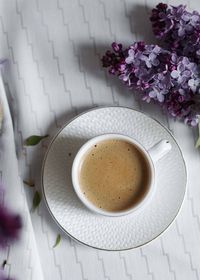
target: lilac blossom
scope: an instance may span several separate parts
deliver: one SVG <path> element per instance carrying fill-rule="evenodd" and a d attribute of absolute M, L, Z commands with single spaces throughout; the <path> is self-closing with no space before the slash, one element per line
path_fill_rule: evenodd
<path fill-rule="evenodd" d="M 136 42 L 124 50 L 121 44 L 113 43 L 112 45 L 113 51 L 107 51 L 102 59 L 103 67 L 108 68 L 109 72 L 123 81 L 123 83 L 131 89 L 135 89 L 139 91 L 142 99 L 148 102 L 152 101 L 160 104 L 162 108 L 172 116 L 176 118 L 184 120 L 188 124 L 194 126 L 198 124 L 198 116 L 200 113 L 200 102 L 198 101 L 200 96 L 199 84 L 200 78 L 200 70 L 196 63 L 192 62 L 186 57 L 177 55 L 177 54 L 164 49 L 156 45 L 145 45 L 144 42 Z M 175 17 L 179 16 L 180 11 L 176 11 Z"/>
<path fill-rule="evenodd" d="M 3 248 L 11 242 L 16 240 L 19 236 L 20 230 L 22 226 L 22 222 L 20 216 L 16 214 L 13 213 L 5 207 L 3 203 L 3 199 L 4 189 L 1 183 L 0 184 L 0 247 Z"/>
<path fill-rule="evenodd" d="M 0 272 L 0 280 L 13 280 L 13 277 L 12 279 L 8 277 L 6 277 L 3 273 L 1 269 Z"/>
<path fill-rule="evenodd" d="M 3 249 L 11 242 L 15 240 L 19 237 L 19 233 L 22 226 L 22 222 L 20 216 L 16 214 L 14 214 L 3 205 L 3 199 L 4 189 L 1 183 L 0 184 L 0 247 Z M 8 277 L 4 275 L 3 270 L 3 266 L 0 270 L 0 280 L 14 280 L 9 277 Z"/>
<path fill-rule="evenodd" d="M 179 55 L 187 56 L 192 61 L 199 63 L 200 61 L 200 15 L 197 11 L 189 12 L 186 10 L 186 6 L 180 5 L 176 7 L 174 6 L 168 6 L 167 4 L 159 3 L 152 11 L 150 19 L 152 23 L 153 32 L 157 38 L 162 39 L 161 41 L 168 50 L 176 52 Z"/>
<path fill-rule="evenodd" d="M 1 247 L 5 247 L 8 243 L 15 240 L 19 237 L 19 233 L 22 226 L 22 224 L 20 216 L 12 213 L 6 208 L 2 206 L 0 206 L 0 245 Z"/>

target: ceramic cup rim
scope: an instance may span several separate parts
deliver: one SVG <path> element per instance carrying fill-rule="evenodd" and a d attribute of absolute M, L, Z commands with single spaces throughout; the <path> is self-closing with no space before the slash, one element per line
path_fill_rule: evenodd
<path fill-rule="evenodd" d="M 72 184 L 75 192 L 78 197 L 85 206 L 92 211 L 98 214 L 105 215 L 103 216 L 117 217 L 129 214 L 137 211 L 143 208 L 150 200 L 155 190 L 155 169 L 154 164 L 150 155 L 143 145 L 133 138 L 129 136 L 121 134 L 115 133 L 109 133 L 105 134 L 101 134 L 90 139 L 85 143 L 81 147 L 78 151 L 73 161 L 71 174 L 72 178 Z M 82 192 L 81 189 L 78 177 L 80 163 L 83 157 L 92 146 L 100 142 L 106 140 L 110 139 L 119 140 L 124 140 L 136 146 L 144 156 L 149 166 L 150 173 L 150 177 L 148 186 L 148 190 L 142 200 L 137 204 L 127 209 L 113 212 L 105 210 L 97 207 L 88 200 Z"/>

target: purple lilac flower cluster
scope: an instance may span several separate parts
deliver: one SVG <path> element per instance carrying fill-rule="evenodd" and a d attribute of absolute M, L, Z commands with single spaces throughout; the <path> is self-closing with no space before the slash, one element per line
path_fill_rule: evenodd
<path fill-rule="evenodd" d="M 131 89 L 138 89 L 142 95 L 142 99 L 148 102 L 153 101 L 158 103 L 172 116 L 183 120 L 188 124 L 194 126 L 198 124 L 198 115 L 200 111 L 200 70 L 196 63 L 192 62 L 185 56 L 179 56 L 175 53 L 164 49 L 156 45 L 147 45 L 143 42 L 137 42 L 126 48 L 125 50 L 121 44 L 113 43 L 112 46 L 113 51 L 107 51 L 102 59 L 103 67 L 109 68 L 109 73 L 116 75 Z"/>
<path fill-rule="evenodd" d="M 172 6 L 168 6 L 167 4 L 159 3 L 152 11 L 150 19 L 152 23 L 153 31 L 156 37 L 163 40 L 162 41 L 165 47 L 171 51 L 175 51 L 179 55 L 183 55 L 189 57 L 191 61 L 198 63 L 200 62 L 200 15 L 197 11 L 189 12 L 186 10 L 186 6 L 180 5 L 176 7 Z"/>
<path fill-rule="evenodd" d="M 8 278 L 6 277 L 0 269 L 0 280 L 14 280 L 10 278 Z"/>
<path fill-rule="evenodd" d="M 5 247 L 9 242 L 16 240 L 19 236 L 19 232 L 22 226 L 22 224 L 20 216 L 12 213 L 4 207 L 2 206 L 0 206 L 0 245 L 1 247 Z"/>
<path fill-rule="evenodd" d="M 20 229 L 22 228 L 22 224 L 21 217 L 18 215 L 13 213 L 4 206 L 3 201 L 4 194 L 5 190 L 3 186 L 0 181 L 0 248 L 5 248 L 10 242 L 14 241 L 19 237 Z"/>
<path fill-rule="evenodd" d="M 0 184 L 0 248 L 3 249 L 13 241 L 15 241 L 19 236 L 20 231 L 22 227 L 22 221 L 20 216 L 18 215 L 13 213 L 9 210 L 3 205 L 3 199 L 4 189 L 1 183 Z M 0 280 L 13 280 L 13 277 L 12 279 L 5 276 L 3 272 L 3 267 L 1 267 L 0 270 Z"/>

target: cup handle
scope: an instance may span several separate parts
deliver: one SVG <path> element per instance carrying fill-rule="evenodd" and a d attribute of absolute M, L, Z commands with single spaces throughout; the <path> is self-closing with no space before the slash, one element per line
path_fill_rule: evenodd
<path fill-rule="evenodd" d="M 172 147 L 169 141 L 167 140 L 161 140 L 148 150 L 148 152 L 154 163 L 161 159 L 164 156 L 170 151 Z"/>

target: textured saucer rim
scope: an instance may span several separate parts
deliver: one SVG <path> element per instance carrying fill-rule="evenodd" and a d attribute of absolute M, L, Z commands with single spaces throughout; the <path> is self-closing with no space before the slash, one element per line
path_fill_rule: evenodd
<path fill-rule="evenodd" d="M 142 247 L 142 246 L 146 245 L 155 240 L 159 237 L 166 231 L 167 231 L 176 219 L 183 205 L 183 203 L 185 199 L 187 187 L 187 170 L 186 165 L 182 151 L 178 143 L 173 135 L 170 130 L 159 121 L 143 112 L 140 111 L 129 107 L 121 106 L 97 106 L 99 107 L 94 107 L 83 112 L 77 115 L 65 123 L 59 130 L 52 139 L 49 144 L 43 160 L 41 172 L 41 184 L 42 194 L 47 208 L 51 216 L 60 229 L 69 237 L 71 238 L 78 243 L 91 248 L 96 249 L 103 251 L 111 251 L 115 252 L 126 251 Z M 58 221 L 54 215 L 50 208 L 45 194 L 44 181 L 44 169 L 48 154 L 54 142 L 57 138 L 60 133 L 71 123 L 78 118 L 92 111 L 104 109 L 116 109 L 114 108 L 118 108 L 130 110 L 141 114 L 157 123 L 168 132 L 173 139 L 180 153 L 184 168 L 185 181 L 184 186 L 184 192 L 182 202 L 179 207 L 176 214 L 169 224 L 156 236 L 150 240 L 141 244 L 140 245 L 127 248 L 119 249 L 110 249 L 98 247 L 93 246 L 78 239 L 69 233 Z"/>

